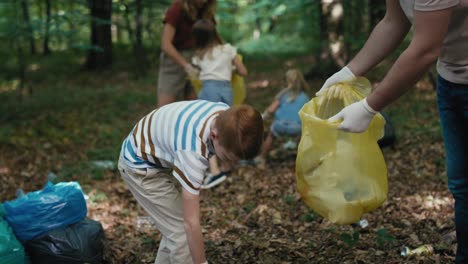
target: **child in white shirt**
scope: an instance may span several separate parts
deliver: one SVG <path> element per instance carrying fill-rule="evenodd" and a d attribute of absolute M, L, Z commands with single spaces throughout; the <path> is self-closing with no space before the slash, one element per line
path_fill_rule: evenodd
<path fill-rule="evenodd" d="M 201 90 L 197 97 L 200 99 L 215 102 L 223 102 L 232 107 L 233 100 L 233 96 L 231 84 L 232 73 L 235 69 L 241 76 L 247 76 L 247 70 L 237 53 L 237 49 L 231 45 L 223 41 L 219 35 L 213 22 L 207 19 L 201 19 L 195 22 L 192 30 L 195 37 L 195 53 L 192 59 L 192 63 L 200 69 L 199 78 L 202 83 Z M 218 164 L 217 156 L 213 156 L 210 160 L 210 171 L 201 188 L 211 188 L 225 180 L 232 167 L 225 163 Z"/>
<path fill-rule="evenodd" d="M 247 76 L 247 70 L 237 53 L 237 49 L 228 43 L 224 43 L 219 35 L 213 22 L 207 19 L 202 19 L 195 22 L 193 29 L 193 33 L 195 37 L 196 46 L 195 54 L 191 62 L 200 69 L 200 74 L 199 78 L 202 82 L 202 87 L 197 99 L 201 99 L 216 102 L 223 102 L 231 106 L 233 98 L 231 84 L 232 73 L 235 69 L 241 76 Z"/>

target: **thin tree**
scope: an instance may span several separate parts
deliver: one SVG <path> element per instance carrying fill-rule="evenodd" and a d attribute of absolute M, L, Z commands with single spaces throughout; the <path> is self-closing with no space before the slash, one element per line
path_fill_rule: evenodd
<path fill-rule="evenodd" d="M 36 48 L 34 38 L 34 32 L 31 23 L 29 11 L 29 5 L 27 0 L 21 0 L 21 4 L 23 12 L 23 16 L 27 29 L 29 37 L 30 47 L 30 53 L 34 55 L 35 53 L 36 55 Z"/>
<path fill-rule="evenodd" d="M 50 0 L 45 0 L 46 10 L 46 15 L 45 28 L 43 46 L 43 54 L 45 55 L 49 55 L 51 52 L 49 46 L 50 29 L 51 13 L 51 4 Z"/>
<path fill-rule="evenodd" d="M 112 42 L 111 27 L 112 5 L 112 0 L 89 0 L 89 5 L 91 16 L 91 43 L 92 47 L 89 51 L 85 65 L 86 69 L 92 70 L 106 68 L 112 64 Z"/>
<path fill-rule="evenodd" d="M 145 73 L 148 67 L 146 66 L 149 64 L 147 60 L 146 54 L 143 43 L 143 36 L 142 38 L 143 32 L 143 23 L 142 19 L 143 13 L 143 7 L 142 0 L 136 0 L 136 18 L 135 16 L 136 24 L 136 28 L 135 32 L 136 34 L 134 46 L 134 52 L 139 70 L 138 72 L 141 73 Z"/>

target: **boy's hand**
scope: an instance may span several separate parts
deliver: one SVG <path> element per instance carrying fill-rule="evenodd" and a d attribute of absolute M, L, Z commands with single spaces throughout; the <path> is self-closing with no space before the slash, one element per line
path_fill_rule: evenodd
<path fill-rule="evenodd" d="M 356 77 L 352 71 L 346 66 L 341 69 L 341 70 L 337 72 L 327 79 L 321 88 L 316 94 L 316 96 L 322 95 L 324 91 L 330 86 L 340 82 L 350 81 L 354 79 Z"/>
<path fill-rule="evenodd" d="M 338 126 L 338 129 L 343 131 L 356 133 L 360 133 L 366 131 L 372 119 L 377 112 L 368 105 L 366 98 L 362 100 L 354 103 L 342 109 L 339 113 L 332 117 L 327 120 L 330 122 L 335 122 L 341 119 L 344 121 Z"/>

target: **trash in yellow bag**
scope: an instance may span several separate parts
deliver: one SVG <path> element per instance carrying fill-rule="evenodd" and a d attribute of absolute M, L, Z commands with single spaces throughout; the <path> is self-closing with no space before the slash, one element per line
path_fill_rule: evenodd
<path fill-rule="evenodd" d="M 231 80 L 231 85 L 233 92 L 233 105 L 238 105 L 243 103 L 245 99 L 246 95 L 246 90 L 244 78 L 240 75 L 234 72 L 232 75 Z M 190 79 L 192 86 L 193 86 L 196 93 L 197 94 L 201 91 L 202 81 L 199 79 Z M 242 61 L 242 56 L 239 54 L 236 56 L 239 56 Z"/>
<path fill-rule="evenodd" d="M 322 216 L 337 224 L 348 224 L 358 222 L 364 213 L 374 210 L 386 200 L 388 188 L 387 183 L 387 170 L 384 158 L 377 142 L 383 135 L 385 122 L 384 118 L 379 114 L 375 115 L 369 126 L 368 130 L 360 134 L 344 132 L 337 129 L 338 123 L 328 123 L 327 119 L 333 116 L 346 106 L 365 98 L 370 91 L 371 85 L 367 79 L 361 77 L 351 82 L 341 83 L 329 87 L 323 95 L 314 98 L 302 107 L 299 113 L 302 121 L 302 133 L 296 163 L 297 188 L 302 198 L 309 207 Z"/>

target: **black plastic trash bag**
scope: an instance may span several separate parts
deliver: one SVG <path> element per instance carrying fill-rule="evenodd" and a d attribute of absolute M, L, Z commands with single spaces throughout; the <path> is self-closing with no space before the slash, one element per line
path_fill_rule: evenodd
<path fill-rule="evenodd" d="M 101 224 L 95 220 L 86 219 L 70 226 L 54 229 L 43 235 L 27 242 L 25 247 L 27 252 L 30 257 L 32 264 L 48 264 L 52 263 L 71 264 L 81 264 L 85 263 L 94 264 L 102 263 L 103 259 L 104 243 L 105 238 L 104 231 Z"/>
<path fill-rule="evenodd" d="M 390 118 L 386 113 L 382 112 L 379 113 L 384 117 L 385 121 L 384 132 L 384 136 L 380 139 L 378 141 L 378 145 L 382 148 L 389 146 L 391 146 L 395 143 L 396 137 L 395 129 L 392 123 Z"/>

